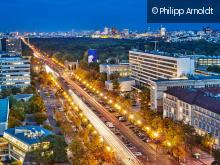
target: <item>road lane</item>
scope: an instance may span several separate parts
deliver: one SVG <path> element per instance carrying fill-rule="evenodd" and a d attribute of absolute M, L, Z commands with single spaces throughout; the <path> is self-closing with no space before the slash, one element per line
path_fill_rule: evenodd
<path fill-rule="evenodd" d="M 72 98 L 75 104 L 77 104 L 87 118 L 96 129 L 98 132 L 104 139 L 113 150 L 116 154 L 122 161 L 124 164 L 129 165 L 137 165 L 141 164 L 137 158 L 135 156 L 123 143 L 98 117 L 96 115 L 82 100 L 82 99 L 73 92 L 73 90 L 69 89 L 69 91 L 68 91 Z"/>

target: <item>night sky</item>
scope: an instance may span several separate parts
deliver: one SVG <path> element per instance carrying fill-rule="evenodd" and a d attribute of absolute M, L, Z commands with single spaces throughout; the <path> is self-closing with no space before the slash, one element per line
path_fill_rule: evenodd
<path fill-rule="evenodd" d="M 79 30 L 94 30 L 103 29 L 104 26 L 113 27 L 113 26 L 119 28 L 119 29 L 128 28 L 132 30 L 146 30 L 149 26 L 152 30 L 156 30 L 162 25 L 158 24 L 147 24 L 146 17 L 146 0 L 0 0 L 0 31 L 6 32 L 13 31 L 19 31 L 23 32 L 26 31 L 68 31 L 72 29 Z M 168 30 L 189 29 L 200 29 L 206 26 L 210 26 L 216 29 L 220 29 L 220 24 L 163 24 Z"/>

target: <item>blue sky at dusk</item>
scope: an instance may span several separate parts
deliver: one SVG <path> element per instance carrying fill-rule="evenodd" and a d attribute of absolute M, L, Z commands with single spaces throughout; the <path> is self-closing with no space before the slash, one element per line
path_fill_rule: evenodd
<path fill-rule="evenodd" d="M 8 32 L 9 31 L 65 31 L 73 29 L 78 30 L 94 30 L 103 29 L 104 26 L 112 27 L 112 26 L 116 27 L 120 29 L 127 28 L 134 30 L 146 30 L 149 26 L 153 30 L 157 30 L 160 26 L 160 24 L 147 24 L 146 17 L 146 0 L 0 0 L 0 18 L 1 22 L 0 27 L 0 31 Z M 205 26 L 210 26 L 216 29 L 220 29 L 220 24 L 163 24 L 168 30 L 183 29 L 200 29 Z"/>

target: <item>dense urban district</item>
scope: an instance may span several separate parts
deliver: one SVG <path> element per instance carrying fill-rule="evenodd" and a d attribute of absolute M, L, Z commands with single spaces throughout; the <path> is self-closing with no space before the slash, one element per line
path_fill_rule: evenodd
<path fill-rule="evenodd" d="M 38 164 L 109 165 L 176 165 L 180 164 L 203 165 L 220 165 L 220 53 L 219 32 L 208 28 L 195 32 L 191 31 L 185 32 L 168 32 L 162 26 L 158 33 L 134 33 L 125 28 L 122 32 L 105 27 L 103 32 L 99 31 L 80 34 L 73 33 L 27 33 L 21 34 L 17 33 L 1 34 L 0 43 L 0 159 L 3 164 Z"/>

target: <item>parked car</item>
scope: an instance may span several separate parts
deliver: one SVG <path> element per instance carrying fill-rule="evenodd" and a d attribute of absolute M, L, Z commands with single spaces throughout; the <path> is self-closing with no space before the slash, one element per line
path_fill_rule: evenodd
<path fill-rule="evenodd" d="M 109 122 L 106 122 L 107 127 L 111 128 L 115 128 L 113 124 L 114 123 Z"/>

